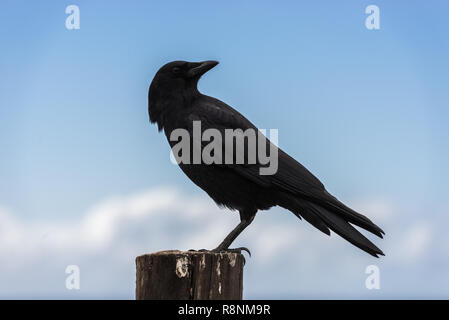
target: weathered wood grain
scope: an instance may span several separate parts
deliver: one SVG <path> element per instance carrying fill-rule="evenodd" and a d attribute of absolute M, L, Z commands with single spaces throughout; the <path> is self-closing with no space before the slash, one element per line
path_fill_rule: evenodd
<path fill-rule="evenodd" d="M 245 259 L 241 253 L 215 253 L 207 251 L 181 251 L 171 250 L 142 255 L 136 258 L 136 300 L 159 299 L 185 299 L 189 300 L 230 299 L 238 300 L 242 299 L 243 285 L 243 270 Z"/>

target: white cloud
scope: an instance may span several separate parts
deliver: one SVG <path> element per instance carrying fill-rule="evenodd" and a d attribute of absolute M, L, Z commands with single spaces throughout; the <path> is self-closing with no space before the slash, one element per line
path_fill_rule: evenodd
<path fill-rule="evenodd" d="M 214 248 L 238 222 L 238 214 L 217 208 L 213 202 L 204 195 L 192 197 L 170 188 L 159 188 L 125 196 L 113 197 L 100 202 L 86 211 L 77 221 L 48 221 L 32 222 L 16 218 L 10 210 L 0 207 L 0 293 L 4 297 L 73 297 L 77 298 L 102 297 L 134 298 L 134 258 L 140 254 L 167 249 Z M 352 246 L 334 234 L 328 237 L 284 210 L 276 208 L 260 213 L 250 227 L 237 240 L 234 246 L 248 246 L 254 257 L 247 259 L 245 293 L 247 297 L 265 298 L 276 297 L 342 297 L 368 295 L 363 286 L 365 265 L 377 263 L 388 278 L 395 279 L 392 274 L 405 263 L 420 268 L 423 258 L 428 257 L 428 250 L 433 249 L 435 228 L 427 221 L 409 221 L 407 225 L 403 225 L 400 211 L 384 201 L 358 201 L 355 208 L 386 225 L 388 232 L 385 240 L 372 238 L 388 255 L 384 258 L 376 260 Z M 81 267 L 82 284 L 79 292 L 68 292 L 65 288 L 65 267 L 69 264 L 75 264 Z M 387 297 L 401 292 L 401 284 L 396 284 L 391 291 L 382 291 Z"/>
<path fill-rule="evenodd" d="M 424 221 L 416 222 L 413 225 L 406 229 L 399 244 L 396 246 L 397 258 L 404 262 L 408 262 L 416 260 L 424 256 L 426 252 L 429 248 L 431 246 L 433 234 L 432 231 L 432 227 L 428 223 Z"/>

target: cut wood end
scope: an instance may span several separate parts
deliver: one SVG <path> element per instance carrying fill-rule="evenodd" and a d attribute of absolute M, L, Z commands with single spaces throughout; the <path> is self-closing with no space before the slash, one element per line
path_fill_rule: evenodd
<path fill-rule="evenodd" d="M 163 250 L 165 251 L 160 251 L 141 255 L 136 258 L 137 259 L 150 256 L 171 255 L 197 256 L 206 255 L 217 256 L 222 258 L 226 256 L 227 257 L 235 264 L 235 260 L 237 256 L 243 256 L 243 253 L 231 252 L 222 251 L 224 252 L 201 251 L 192 251 L 170 250 Z"/>

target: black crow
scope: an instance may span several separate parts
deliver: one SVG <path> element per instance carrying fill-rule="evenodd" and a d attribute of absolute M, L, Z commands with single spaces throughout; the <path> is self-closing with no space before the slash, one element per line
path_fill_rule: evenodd
<path fill-rule="evenodd" d="M 330 235 L 330 229 L 359 248 L 376 257 L 384 253 L 358 231 L 353 225 L 360 227 L 382 238 L 383 231 L 366 217 L 349 208 L 326 191 L 322 183 L 302 165 L 280 149 L 277 149 L 277 170 L 274 174 L 262 175 L 259 170 L 265 166 L 258 160 L 252 164 L 245 157 L 245 162 L 240 164 L 230 163 L 179 163 L 180 168 L 194 183 L 202 189 L 220 206 L 239 211 L 241 221 L 214 251 L 233 250 L 228 248 L 236 238 L 253 220 L 258 210 L 266 210 L 274 206 L 280 206 L 303 218 L 325 234 Z M 216 129 L 222 133 L 225 129 L 258 130 L 253 124 L 237 111 L 220 100 L 204 95 L 197 90 L 197 83 L 202 75 L 217 65 L 216 61 L 193 62 L 175 61 L 165 65 L 158 70 L 150 86 L 148 96 L 148 107 L 150 122 L 157 123 L 159 131 L 163 130 L 172 148 L 178 143 L 169 138 L 175 129 L 184 129 L 193 137 L 193 121 L 200 121 L 202 133 L 207 129 Z M 271 142 L 263 135 L 264 142 L 268 146 L 272 146 Z M 248 143 L 245 139 L 245 151 L 248 151 Z M 206 143 L 201 140 L 201 148 Z M 191 141 L 192 147 L 196 141 Z"/>

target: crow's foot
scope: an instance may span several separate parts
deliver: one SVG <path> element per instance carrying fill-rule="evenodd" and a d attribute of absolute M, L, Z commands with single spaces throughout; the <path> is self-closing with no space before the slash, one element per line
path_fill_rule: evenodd
<path fill-rule="evenodd" d="M 222 248 L 218 247 L 210 251 L 217 253 L 224 252 L 239 253 L 240 255 L 242 251 L 246 251 L 249 255 L 251 258 L 251 253 L 249 249 L 245 247 L 231 248 Z"/>
<path fill-rule="evenodd" d="M 196 250 L 194 249 L 190 249 L 187 251 L 192 252 L 204 252 L 223 253 L 236 253 L 240 254 L 243 252 L 241 251 L 246 251 L 249 255 L 251 258 L 251 253 L 249 249 L 245 247 L 231 248 L 224 248 L 218 247 L 216 248 L 211 250 L 203 249 Z M 244 264 L 246 264 L 246 260 L 244 256 L 243 258 L 244 260 Z"/>
<path fill-rule="evenodd" d="M 240 253 L 241 255 L 241 251 L 246 251 L 249 255 L 251 258 L 251 253 L 249 249 L 245 247 L 234 248 L 230 248 L 224 249 L 218 247 L 216 248 L 211 250 L 205 249 L 197 249 L 199 250 L 194 249 L 190 249 L 187 251 L 192 252 L 206 252 L 223 253 L 227 252 L 236 253 Z"/>

